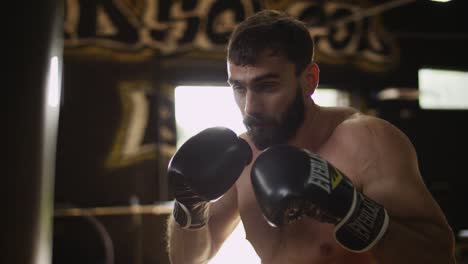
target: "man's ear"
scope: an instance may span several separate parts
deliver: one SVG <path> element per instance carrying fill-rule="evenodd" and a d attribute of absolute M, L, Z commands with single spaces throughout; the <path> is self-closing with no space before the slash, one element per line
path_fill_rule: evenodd
<path fill-rule="evenodd" d="M 319 81 L 319 76 L 320 70 L 317 64 L 315 63 L 310 63 L 306 68 L 303 73 L 304 74 L 303 78 L 304 84 L 304 94 L 309 97 L 314 93 L 316 88 L 317 88 Z"/>

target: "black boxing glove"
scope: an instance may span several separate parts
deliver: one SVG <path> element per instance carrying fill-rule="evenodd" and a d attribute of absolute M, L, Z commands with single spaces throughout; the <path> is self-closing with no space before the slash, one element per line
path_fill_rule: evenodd
<path fill-rule="evenodd" d="M 335 224 L 335 238 L 338 243 L 348 250 L 356 252 L 363 252 L 368 250 L 382 238 L 388 227 L 389 218 L 385 208 L 355 189 L 351 181 L 340 171 L 328 162 L 317 155 L 289 145 L 279 145 L 268 148 L 259 155 L 252 167 L 251 174 L 251 180 L 256 197 L 263 214 L 267 221 L 273 226 L 280 226 L 293 221 L 305 215 L 323 222 Z"/>
<path fill-rule="evenodd" d="M 175 201 L 173 213 L 174 219 L 182 228 L 191 229 L 203 227 L 208 222 L 208 214 L 209 202 L 220 198 L 237 180 L 245 166 L 251 162 L 252 158 L 252 152 L 247 142 L 237 136 L 234 132 L 229 129 L 221 127 L 215 127 L 206 129 L 187 140 L 176 152 L 169 163 L 168 168 L 169 185 L 175 197 Z"/>

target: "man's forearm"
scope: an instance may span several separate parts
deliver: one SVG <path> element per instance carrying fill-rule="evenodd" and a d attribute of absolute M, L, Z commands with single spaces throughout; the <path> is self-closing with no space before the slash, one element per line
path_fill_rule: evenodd
<path fill-rule="evenodd" d="M 429 223 L 416 223 L 404 224 L 396 220 L 391 220 L 387 232 L 383 238 L 372 251 L 378 262 L 383 264 L 392 263 L 444 263 L 450 264 L 455 263 L 454 252 L 454 245 L 453 234 L 448 226 L 442 226 Z"/>
<path fill-rule="evenodd" d="M 172 216 L 168 219 L 168 248 L 169 258 L 172 264 L 191 264 L 189 263 L 198 264 L 207 263 L 208 260 L 211 253 L 211 238 L 208 226 L 193 230 L 188 230 L 180 228 L 175 222 Z"/>

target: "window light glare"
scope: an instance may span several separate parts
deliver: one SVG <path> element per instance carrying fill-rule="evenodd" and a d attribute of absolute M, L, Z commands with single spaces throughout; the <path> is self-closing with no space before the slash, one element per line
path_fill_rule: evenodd
<path fill-rule="evenodd" d="M 422 109 L 468 109 L 468 72 L 437 69 L 420 69 L 418 73 L 419 89 L 419 104 Z"/>
<path fill-rule="evenodd" d="M 458 234 L 458 237 L 461 238 L 468 238 L 468 229 L 462 229 L 464 230 L 460 230 Z"/>
<path fill-rule="evenodd" d="M 60 97 L 60 88 L 59 63 L 58 58 L 59 57 L 55 56 L 51 58 L 49 70 L 47 89 L 47 104 L 51 107 L 55 108 L 59 105 Z"/>
<path fill-rule="evenodd" d="M 317 88 L 312 96 L 312 99 L 313 97 L 315 103 L 321 106 L 350 106 L 349 95 L 347 92 L 338 90 L 337 89 L 327 88 Z"/>
<path fill-rule="evenodd" d="M 177 127 L 178 139 L 178 147 L 188 138 L 208 127 L 221 126 L 228 127 L 238 134 L 246 131 L 242 121 L 242 117 L 238 108 L 233 99 L 232 88 L 225 86 L 178 86 L 175 90 L 175 115 Z"/>

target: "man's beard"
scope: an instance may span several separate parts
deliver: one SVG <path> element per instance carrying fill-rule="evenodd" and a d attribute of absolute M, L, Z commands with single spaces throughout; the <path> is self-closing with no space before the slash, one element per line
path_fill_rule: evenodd
<path fill-rule="evenodd" d="M 247 133 L 255 145 L 259 150 L 263 150 L 270 146 L 278 144 L 284 144 L 288 140 L 294 136 L 304 120 L 304 116 L 305 108 L 301 88 L 298 86 L 295 99 L 288 107 L 285 113 L 280 117 L 279 121 L 267 116 L 259 115 L 251 116 L 245 116 L 243 121 L 247 129 Z"/>

